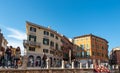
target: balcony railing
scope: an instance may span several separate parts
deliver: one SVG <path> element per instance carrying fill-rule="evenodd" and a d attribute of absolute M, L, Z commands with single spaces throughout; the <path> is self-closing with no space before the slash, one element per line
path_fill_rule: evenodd
<path fill-rule="evenodd" d="M 24 40 L 23 43 L 24 45 L 28 45 L 31 46 L 29 45 L 39 47 L 41 46 L 41 43 L 32 41 Z"/>

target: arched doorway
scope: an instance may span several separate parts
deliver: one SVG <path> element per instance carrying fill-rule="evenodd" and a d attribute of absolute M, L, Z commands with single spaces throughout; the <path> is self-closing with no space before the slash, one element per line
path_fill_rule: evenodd
<path fill-rule="evenodd" d="M 28 58 L 28 67 L 33 67 L 34 65 L 34 56 L 30 55 Z"/>
<path fill-rule="evenodd" d="M 35 65 L 36 67 L 40 67 L 41 65 L 41 58 L 42 57 L 38 56 L 37 55 Z"/>

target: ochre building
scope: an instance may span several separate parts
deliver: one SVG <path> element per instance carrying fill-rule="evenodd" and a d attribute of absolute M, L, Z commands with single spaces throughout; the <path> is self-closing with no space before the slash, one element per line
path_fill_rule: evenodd
<path fill-rule="evenodd" d="M 77 47 L 76 60 L 84 64 L 87 63 L 88 63 L 90 67 L 91 64 L 96 65 L 105 65 L 106 64 L 107 66 L 108 60 L 108 41 L 106 39 L 96 36 L 92 34 L 87 34 L 89 35 L 84 35 L 76 37 L 74 37 L 73 41 L 74 39 L 74 44 L 78 46 Z"/>

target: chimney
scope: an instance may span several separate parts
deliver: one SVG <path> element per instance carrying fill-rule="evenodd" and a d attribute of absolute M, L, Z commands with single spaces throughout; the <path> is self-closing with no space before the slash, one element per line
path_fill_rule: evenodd
<path fill-rule="evenodd" d="M 50 26 L 47 27 L 50 29 Z"/>

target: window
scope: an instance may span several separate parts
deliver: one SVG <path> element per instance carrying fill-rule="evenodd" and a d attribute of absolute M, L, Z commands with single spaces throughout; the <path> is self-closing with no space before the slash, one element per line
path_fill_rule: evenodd
<path fill-rule="evenodd" d="M 84 51 L 82 51 L 82 57 L 84 57 Z"/>
<path fill-rule="evenodd" d="M 49 36 L 54 37 L 54 34 L 52 33 L 49 34 L 51 35 Z"/>
<path fill-rule="evenodd" d="M 89 49 L 90 49 L 88 44 L 86 44 L 86 48 Z"/>
<path fill-rule="evenodd" d="M 77 48 L 78 51 L 81 49 L 78 45 Z"/>
<path fill-rule="evenodd" d="M 98 51 L 97 55 L 100 56 L 101 55 Z"/>
<path fill-rule="evenodd" d="M 30 31 L 35 32 L 36 32 L 36 28 L 32 27 L 30 27 Z"/>
<path fill-rule="evenodd" d="M 29 35 L 29 41 L 33 41 L 36 42 L 36 36 L 32 35 Z"/>
<path fill-rule="evenodd" d="M 92 44 L 92 48 L 94 48 L 94 44 Z"/>
<path fill-rule="evenodd" d="M 77 57 L 81 57 L 81 52 L 79 53 L 80 52 L 76 53 L 76 57 L 79 58 Z"/>
<path fill-rule="evenodd" d="M 50 54 L 55 54 L 53 53 L 55 52 L 50 50 Z"/>
<path fill-rule="evenodd" d="M 107 53 L 106 55 L 105 55 L 107 59 L 108 57 Z"/>
<path fill-rule="evenodd" d="M 35 51 L 35 48 L 33 47 L 29 47 L 29 51 Z"/>
<path fill-rule="evenodd" d="M 50 43 L 50 46 L 54 47 L 54 42 L 52 40 Z"/>
<path fill-rule="evenodd" d="M 102 50 L 104 50 L 104 47 L 102 45 Z"/>
<path fill-rule="evenodd" d="M 49 39 L 43 38 L 43 44 L 45 45 L 49 45 Z"/>
<path fill-rule="evenodd" d="M 65 43 L 61 38 L 61 42 L 64 44 Z"/>
<path fill-rule="evenodd" d="M 88 50 L 86 54 L 87 56 L 88 58 L 90 56 L 90 52 Z"/>
<path fill-rule="evenodd" d="M 44 30 L 44 35 L 49 35 L 49 32 L 45 31 Z"/>
<path fill-rule="evenodd" d="M 48 53 L 48 49 L 43 49 L 44 54 L 45 53 Z"/>
<path fill-rule="evenodd" d="M 102 57 L 104 57 L 104 54 L 102 54 Z"/>
<path fill-rule="evenodd" d="M 100 46 L 96 45 L 96 48 L 99 49 L 99 47 Z"/>
<path fill-rule="evenodd" d="M 94 51 L 93 53 L 92 51 L 92 55 L 95 55 Z"/>
<path fill-rule="evenodd" d="M 56 42 L 56 50 L 58 50 L 58 44 Z"/>
<path fill-rule="evenodd" d="M 88 40 L 88 37 L 86 37 L 86 40 Z"/>
<path fill-rule="evenodd" d="M 84 51 L 84 45 L 80 45 L 80 46 Z"/>
<path fill-rule="evenodd" d="M 56 36 L 57 41 L 58 40 L 58 36 Z"/>

